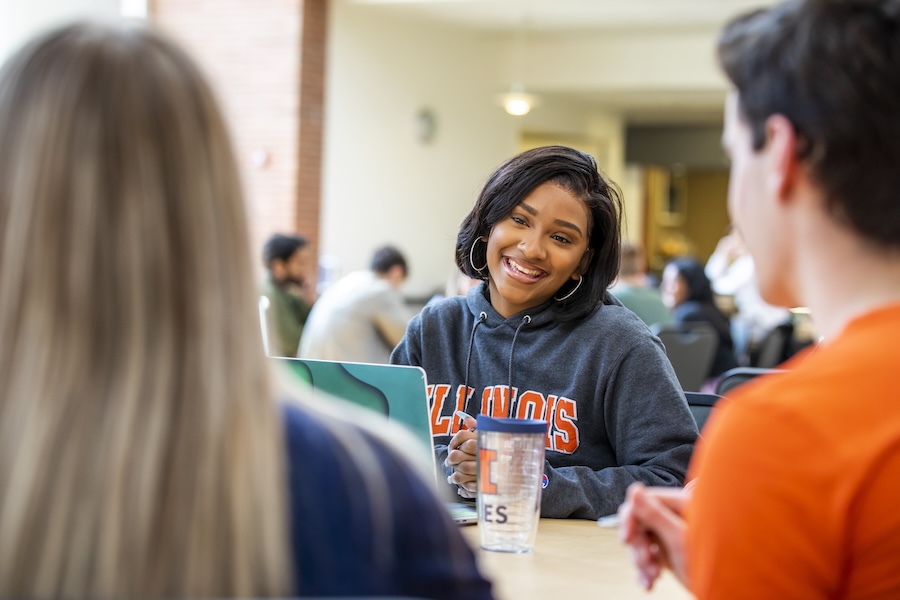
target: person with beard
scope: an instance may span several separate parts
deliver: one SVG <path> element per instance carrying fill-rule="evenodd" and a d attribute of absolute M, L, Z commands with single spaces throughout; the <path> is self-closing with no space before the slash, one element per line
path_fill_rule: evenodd
<path fill-rule="evenodd" d="M 269 353 L 274 356 L 296 356 L 298 345 L 314 299 L 304 275 L 307 268 L 306 238 L 295 235 L 274 234 L 264 245 L 263 260 L 268 274 L 261 287 L 261 295 L 268 299 L 269 304 L 266 314 L 266 319 L 269 344 Z"/>

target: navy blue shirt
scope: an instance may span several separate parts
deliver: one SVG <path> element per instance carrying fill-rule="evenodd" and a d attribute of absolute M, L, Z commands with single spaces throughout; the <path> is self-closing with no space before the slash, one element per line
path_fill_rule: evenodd
<path fill-rule="evenodd" d="M 478 572 L 474 555 L 434 494 L 412 468 L 379 440 L 351 425 L 340 425 L 334 432 L 320 424 L 315 416 L 295 405 L 285 405 L 284 410 L 289 469 L 291 530 L 298 593 L 303 596 L 409 596 L 440 599 L 492 599 L 490 583 Z M 350 441 L 342 444 L 337 435 Z"/>

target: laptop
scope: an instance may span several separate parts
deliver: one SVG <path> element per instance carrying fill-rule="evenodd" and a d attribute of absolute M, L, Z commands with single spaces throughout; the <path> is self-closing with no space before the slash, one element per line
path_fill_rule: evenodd
<path fill-rule="evenodd" d="M 270 357 L 313 388 L 373 410 L 403 425 L 430 450 L 433 446 L 429 401 L 426 388 L 426 374 L 421 367 L 280 357 Z M 445 501 L 445 505 L 452 518 L 459 524 L 473 524 L 477 522 L 477 511 L 474 503 Z M 433 451 L 429 453 L 435 473 L 435 482 L 443 478 L 436 467 Z"/>

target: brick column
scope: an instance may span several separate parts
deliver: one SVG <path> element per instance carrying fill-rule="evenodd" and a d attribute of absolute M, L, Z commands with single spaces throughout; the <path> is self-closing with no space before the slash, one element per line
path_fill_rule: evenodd
<path fill-rule="evenodd" d="M 303 0 L 303 12 L 301 42 L 299 158 L 297 182 L 296 229 L 313 240 L 318 241 L 321 192 L 325 83 L 325 71 L 327 19 L 327 0 Z M 318 244 L 314 243 L 314 255 L 318 257 Z"/>
<path fill-rule="evenodd" d="M 321 193 L 322 132 L 323 119 L 327 0 L 154 0 L 151 5 L 151 20 L 179 40 L 198 61 L 209 77 L 224 108 L 233 137 L 246 192 L 252 247 L 257 265 L 264 240 L 274 232 L 300 232 L 311 240 L 311 255 L 318 256 L 319 208 Z M 309 275 L 315 281 L 313 263 Z"/>

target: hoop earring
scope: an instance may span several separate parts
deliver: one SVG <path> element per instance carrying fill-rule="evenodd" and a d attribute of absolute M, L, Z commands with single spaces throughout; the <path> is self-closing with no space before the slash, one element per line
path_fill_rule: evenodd
<path fill-rule="evenodd" d="M 481 274 L 487 266 L 487 259 L 484 265 L 480 268 L 476 267 L 474 263 L 473 255 L 475 247 L 478 241 L 481 241 L 481 238 L 479 236 L 473 243 L 470 249 L 469 257 L 469 261 L 472 268 L 477 272 Z"/>
<path fill-rule="evenodd" d="M 579 288 L 583 281 L 583 277 L 579 274 L 579 279 L 577 284 L 571 291 L 561 298 L 554 296 L 554 300 L 560 302 L 565 300 L 571 297 Z"/>

